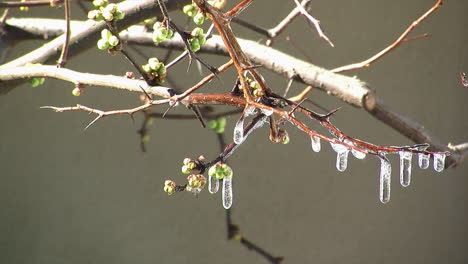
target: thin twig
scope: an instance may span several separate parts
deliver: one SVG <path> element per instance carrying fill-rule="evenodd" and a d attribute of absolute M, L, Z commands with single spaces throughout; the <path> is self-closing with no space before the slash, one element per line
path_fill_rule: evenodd
<path fill-rule="evenodd" d="M 333 69 L 332 72 L 338 73 L 348 71 L 369 67 L 371 63 L 376 61 L 403 43 L 405 39 L 421 22 L 427 18 L 439 8 L 442 4 L 444 0 L 437 0 L 434 6 L 433 6 L 425 13 L 411 24 L 402 34 L 399 38 L 390 45 L 384 49 L 373 56 L 361 62 L 348 65 Z"/>
<path fill-rule="evenodd" d="M 70 33 L 70 12 L 71 14 L 70 0 L 65 0 L 64 4 L 65 8 L 65 16 L 66 26 L 65 35 L 65 39 L 60 56 L 57 63 L 57 67 L 62 67 L 65 65 L 67 58 L 71 31 Z"/>
<path fill-rule="evenodd" d="M 314 25 L 320 38 L 324 39 L 326 41 L 330 44 L 330 46 L 334 47 L 334 45 L 326 35 L 325 35 L 320 26 L 320 21 L 316 19 L 308 13 L 298 0 L 294 0 L 295 3 L 302 15 L 306 17 L 310 23 L 311 22 Z"/>

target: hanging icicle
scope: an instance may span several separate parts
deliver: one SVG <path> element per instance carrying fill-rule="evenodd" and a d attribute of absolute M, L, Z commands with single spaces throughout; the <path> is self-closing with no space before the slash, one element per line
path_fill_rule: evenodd
<path fill-rule="evenodd" d="M 434 169 L 435 171 L 439 172 L 443 171 L 445 166 L 445 162 L 446 154 L 444 153 L 435 153 L 437 154 L 433 154 L 434 164 L 433 163 Z"/>
<path fill-rule="evenodd" d="M 403 187 L 408 187 L 410 184 L 411 179 L 412 153 L 407 151 L 401 151 L 399 152 L 400 158 L 400 182 Z"/>
<path fill-rule="evenodd" d="M 421 169 L 427 169 L 429 166 L 430 160 L 430 156 L 429 154 L 419 153 L 418 154 L 418 164 Z"/>
<path fill-rule="evenodd" d="M 385 157 L 380 157 L 381 162 L 380 173 L 380 178 L 379 195 L 380 201 L 383 203 L 388 203 L 390 199 L 391 179 L 391 165 L 387 158 Z"/>
<path fill-rule="evenodd" d="M 216 177 L 209 175 L 208 178 L 208 189 L 211 194 L 217 193 L 219 189 L 219 181 Z"/>
<path fill-rule="evenodd" d="M 233 201 L 232 179 L 232 176 L 228 177 L 226 175 L 223 179 L 222 194 L 222 198 L 223 206 L 225 209 L 229 209 L 232 205 Z"/>
<path fill-rule="evenodd" d="M 315 152 L 320 152 L 321 148 L 320 138 L 316 136 L 311 136 L 310 139 L 311 137 L 311 142 L 312 150 Z"/>

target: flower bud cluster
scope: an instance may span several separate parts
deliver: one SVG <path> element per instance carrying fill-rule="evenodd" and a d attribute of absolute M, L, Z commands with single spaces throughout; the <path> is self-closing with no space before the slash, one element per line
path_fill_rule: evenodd
<path fill-rule="evenodd" d="M 159 43 L 167 39 L 172 39 L 174 35 L 174 31 L 163 24 L 165 23 L 159 22 L 155 22 L 153 26 L 153 33 L 152 38 L 153 42 L 158 43 Z"/>
<path fill-rule="evenodd" d="M 109 49 L 118 50 L 119 40 L 116 35 L 115 37 L 108 29 L 103 29 L 101 32 L 101 39 L 98 40 L 97 45 L 98 49 L 103 50 Z"/>
<path fill-rule="evenodd" d="M 206 36 L 202 28 L 196 27 L 198 28 L 193 29 L 191 33 L 191 38 L 188 40 L 190 45 L 190 49 L 194 52 L 200 50 L 201 46 L 205 44 L 206 42 Z"/>
<path fill-rule="evenodd" d="M 231 168 L 226 164 L 221 162 L 219 162 L 209 168 L 208 174 L 210 177 L 214 177 L 219 180 L 220 180 L 226 177 L 229 178 L 233 176 L 233 172 Z"/>
<path fill-rule="evenodd" d="M 189 158 L 185 158 L 183 162 L 182 170 L 181 168 L 183 174 L 189 174 L 193 171 L 199 169 L 196 161 Z"/>
<path fill-rule="evenodd" d="M 170 180 L 166 180 L 164 184 L 164 193 L 165 191 L 168 195 L 172 195 L 175 191 L 176 185 L 174 181 Z"/>
<path fill-rule="evenodd" d="M 201 190 L 205 185 L 206 183 L 206 178 L 201 174 L 191 174 L 187 177 L 188 185 L 189 187 L 193 188 L 197 188 Z"/>
<path fill-rule="evenodd" d="M 211 120 L 207 123 L 207 126 L 211 129 L 218 134 L 220 134 L 224 133 L 226 125 L 226 118 L 224 117 L 219 117 L 219 118 Z"/>
<path fill-rule="evenodd" d="M 262 88 L 261 90 L 260 87 L 259 83 L 255 81 L 250 79 L 251 78 L 247 78 L 247 82 L 252 91 L 252 95 L 256 98 L 264 96 L 264 92 Z"/>
<path fill-rule="evenodd" d="M 158 79 L 159 82 L 162 82 L 166 76 L 167 72 L 166 66 L 165 66 L 163 62 L 161 62 L 156 58 L 154 57 L 149 59 L 147 64 L 143 65 L 142 66 L 143 71 L 149 75 L 152 79 Z"/>
<path fill-rule="evenodd" d="M 97 9 L 89 11 L 88 14 L 88 18 L 96 21 L 100 21 L 104 20 L 108 22 L 110 22 L 115 20 L 119 20 L 124 18 L 124 13 L 123 13 L 119 10 L 117 5 L 112 3 L 109 3 L 108 0 L 93 0 L 93 4 Z"/>

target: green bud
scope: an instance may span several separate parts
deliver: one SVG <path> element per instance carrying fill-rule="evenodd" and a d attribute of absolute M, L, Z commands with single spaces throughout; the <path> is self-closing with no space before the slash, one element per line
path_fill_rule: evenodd
<path fill-rule="evenodd" d="M 218 123 L 219 128 L 220 127 L 223 127 L 223 129 L 226 125 L 226 119 L 225 117 L 221 117 L 217 119 Z"/>
<path fill-rule="evenodd" d="M 215 177 L 217 173 L 217 164 L 216 164 L 212 166 L 211 166 L 208 171 L 208 175 L 211 177 Z"/>
<path fill-rule="evenodd" d="M 164 77 L 166 74 L 167 70 L 164 64 L 162 63 L 159 64 L 159 69 L 157 71 L 159 76 Z"/>
<path fill-rule="evenodd" d="M 199 40 L 196 38 L 189 40 L 190 48 L 193 52 L 197 52 L 200 48 L 201 47 L 200 44 Z"/>
<path fill-rule="evenodd" d="M 102 17 L 103 17 L 105 21 L 109 22 L 113 20 L 114 19 L 114 15 L 113 14 L 109 12 L 103 11 L 102 13 Z"/>
<path fill-rule="evenodd" d="M 27 6 L 20 6 L 19 9 L 20 11 L 27 12 L 29 9 L 29 7 Z"/>
<path fill-rule="evenodd" d="M 97 43 L 97 45 L 98 49 L 103 50 L 108 49 L 110 47 L 108 41 L 105 39 L 99 39 Z"/>
<path fill-rule="evenodd" d="M 98 10 L 91 10 L 90 12 L 89 10 L 87 17 L 89 18 L 87 19 L 98 20 L 98 18 L 101 18 L 102 20 L 102 15 L 100 11 Z"/>
<path fill-rule="evenodd" d="M 92 2 L 95 7 L 105 7 L 108 3 L 108 1 L 106 0 L 95 0 Z"/>
<path fill-rule="evenodd" d="M 174 36 L 174 31 L 171 29 L 169 29 L 168 33 L 166 38 L 168 39 L 172 39 Z"/>
<path fill-rule="evenodd" d="M 120 20 L 124 18 L 125 16 L 126 15 L 122 12 L 118 10 L 117 10 L 114 15 L 114 16 L 116 20 Z"/>
<path fill-rule="evenodd" d="M 175 191 L 175 189 L 173 187 L 169 186 L 164 186 L 164 193 L 165 191 L 168 195 L 172 195 Z"/>
<path fill-rule="evenodd" d="M 215 130 L 217 128 L 218 124 L 219 123 L 215 120 L 209 120 L 207 124 L 207 126 L 211 129 Z"/>
<path fill-rule="evenodd" d="M 160 66 L 160 63 L 158 59 L 154 57 L 153 57 L 149 59 L 148 60 L 148 64 L 152 71 L 157 71 Z"/>
<path fill-rule="evenodd" d="M 182 12 L 191 17 L 195 14 L 195 9 L 196 9 L 194 5 L 190 4 L 189 5 L 185 5 L 182 10 L 184 11 Z"/>
<path fill-rule="evenodd" d="M 183 163 L 184 165 L 188 165 L 192 160 L 189 158 L 185 158 L 183 161 Z"/>
<path fill-rule="evenodd" d="M 286 133 L 283 137 L 282 144 L 288 144 L 290 141 L 289 135 Z"/>
<path fill-rule="evenodd" d="M 148 143 L 150 140 L 150 136 L 149 135 L 145 135 L 141 138 L 141 142 L 144 143 Z"/>
<path fill-rule="evenodd" d="M 36 87 L 43 84 L 45 80 L 44 78 L 31 78 L 33 79 L 29 79 L 28 81 L 32 87 Z"/>
<path fill-rule="evenodd" d="M 109 4 L 105 7 L 103 8 L 103 12 L 107 12 L 113 14 L 118 10 L 118 8 L 116 4 L 112 3 L 110 4 Z"/>
<path fill-rule="evenodd" d="M 147 64 L 143 65 L 142 64 L 142 69 L 144 72 L 149 73 L 152 71 L 150 66 Z"/>
<path fill-rule="evenodd" d="M 119 39 L 115 36 L 111 36 L 108 41 L 109 45 L 113 47 L 117 46 L 119 43 Z"/>
<path fill-rule="evenodd" d="M 200 12 L 196 14 L 193 18 L 194 23 L 198 25 L 202 25 L 204 23 L 205 19 L 205 17 L 203 13 Z"/>
<path fill-rule="evenodd" d="M 204 45 L 206 42 L 206 36 L 204 34 L 200 34 L 198 37 L 198 38 L 200 45 Z"/>
<path fill-rule="evenodd" d="M 82 92 L 82 89 L 78 88 L 80 87 L 76 87 L 72 90 L 72 94 L 75 96 L 80 96 Z"/>
<path fill-rule="evenodd" d="M 103 29 L 101 32 L 101 38 L 105 40 L 108 40 L 112 35 L 111 31 L 107 29 Z"/>
<path fill-rule="evenodd" d="M 161 42 L 165 40 L 166 40 L 167 36 L 168 36 L 168 32 L 167 28 L 162 27 L 157 30 L 153 32 L 153 41 L 157 43 Z"/>
<path fill-rule="evenodd" d="M 188 165 L 183 165 L 181 170 L 183 174 L 190 174 L 191 170 Z"/>
<path fill-rule="evenodd" d="M 166 180 L 164 184 L 164 191 L 169 194 L 167 195 L 172 195 L 175 191 L 175 186 L 176 188 L 175 182 L 174 182 L 171 180 Z"/>
<path fill-rule="evenodd" d="M 200 35 L 203 35 L 204 32 L 202 28 L 196 27 L 198 28 L 194 28 L 191 33 L 191 36 L 196 37 Z"/>

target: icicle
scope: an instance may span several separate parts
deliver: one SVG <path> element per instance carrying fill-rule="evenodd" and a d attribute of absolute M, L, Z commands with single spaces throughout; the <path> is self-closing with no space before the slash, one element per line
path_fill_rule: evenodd
<path fill-rule="evenodd" d="M 217 193 L 219 189 L 219 180 L 214 177 L 210 176 L 209 175 L 208 184 L 208 189 L 211 194 Z"/>
<path fill-rule="evenodd" d="M 380 178 L 379 197 L 381 202 L 384 203 L 388 203 L 390 199 L 391 178 L 391 165 L 389 161 L 385 158 L 379 158 L 381 159 Z"/>
<path fill-rule="evenodd" d="M 403 187 L 408 187 L 410 184 L 411 179 L 412 153 L 410 152 L 405 151 L 401 151 L 399 152 L 400 158 L 400 182 Z"/>
<path fill-rule="evenodd" d="M 336 143 L 330 142 L 332 148 L 336 153 L 337 151 L 337 157 L 336 166 L 339 171 L 343 171 L 346 170 L 347 166 L 347 162 L 349 151 L 349 149 L 343 145 L 339 143 Z"/>
<path fill-rule="evenodd" d="M 445 166 L 445 162 L 446 154 L 444 153 L 435 153 L 434 155 L 433 153 L 434 165 L 433 163 L 434 169 L 435 171 L 439 172 L 443 171 Z"/>
<path fill-rule="evenodd" d="M 320 138 L 316 136 L 311 136 L 311 145 L 314 152 L 320 152 L 321 148 Z"/>
<path fill-rule="evenodd" d="M 349 152 L 346 148 L 346 150 L 341 152 L 337 152 L 337 157 L 336 166 L 338 170 L 342 172 L 346 170 L 347 166 L 348 156 Z"/>
<path fill-rule="evenodd" d="M 242 116 L 237 122 L 235 126 L 233 137 L 234 144 L 235 143 L 239 145 L 244 141 L 244 134 L 243 130 L 244 122 L 244 117 Z"/>
<path fill-rule="evenodd" d="M 419 153 L 418 156 L 418 164 L 421 169 L 427 169 L 429 166 L 430 156 L 429 154 Z"/>
<path fill-rule="evenodd" d="M 223 206 L 225 209 L 229 209 L 232 205 L 233 201 L 232 182 L 232 176 L 230 177 L 225 177 L 223 178 L 222 195 Z"/>

